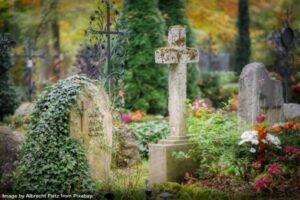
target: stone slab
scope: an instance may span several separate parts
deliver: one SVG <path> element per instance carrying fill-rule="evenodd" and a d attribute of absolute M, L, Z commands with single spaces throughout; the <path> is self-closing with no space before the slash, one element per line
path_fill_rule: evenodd
<path fill-rule="evenodd" d="M 300 120 L 300 104 L 292 103 L 287 103 L 283 105 L 283 110 L 285 121 L 295 121 L 299 122 Z"/>
<path fill-rule="evenodd" d="M 173 154 L 180 151 L 186 152 L 193 146 L 186 141 L 182 141 L 182 143 L 177 143 L 173 144 L 169 143 L 149 144 L 149 149 L 150 156 L 149 163 L 149 183 L 153 185 L 159 183 L 169 181 L 174 181 L 179 182 L 183 181 L 186 172 L 191 174 L 195 172 L 196 167 L 194 162 L 190 159 L 180 158 L 176 158 Z"/>

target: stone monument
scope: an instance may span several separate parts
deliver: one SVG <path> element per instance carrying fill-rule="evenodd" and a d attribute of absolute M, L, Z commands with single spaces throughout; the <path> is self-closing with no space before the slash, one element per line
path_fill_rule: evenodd
<path fill-rule="evenodd" d="M 189 172 L 193 171 L 194 165 L 192 161 L 187 159 L 178 159 L 174 157 L 174 153 L 180 151 L 187 151 L 191 146 L 186 135 L 186 107 L 185 103 L 186 99 L 187 75 L 187 63 L 198 62 L 198 52 L 195 48 L 186 48 L 186 36 L 185 29 L 180 26 L 174 26 L 169 28 L 168 39 L 168 47 L 165 47 L 155 50 L 155 62 L 161 64 L 169 64 L 169 93 L 168 106 L 170 118 L 169 124 L 170 128 L 170 134 L 168 138 L 162 140 L 157 144 L 149 144 L 149 180 L 151 184 L 167 181 L 180 181 L 184 176 L 185 172 Z"/>
<path fill-rule="evenodd" d="M 18 131 L 14 131 L 10 128 L 5 126 L 0 126 L 0 193 L 9 193 L 13 191 L 13 187 L 15 179 L 14 178 L 13 179 L 16 166 L 16 161 L 18 160 L 19 156 L 20 148 L 23 143 L 25 139 Z"/>
<path fill-rule="evenodd" d="M 90 167 L 92 178 L 95 180 L 100 180 L 104 182 L 108 182 L 111 164 L 112 132 L 113 131 L 112 116 L 110 110 L 110 105 L 108 96 L 105 91 L 103 87 L 97 85 L 90 82 L 80 80 L 82 81 L 82 85 L 80 93 L 77 98 L 76 103 L 71 107 L 70 114 L 70 136 L 77 139 L 83 143 L 86 149 L 88 162 Z"/>
<path fill-rule="evenodd" d="M 282 107 L 284 102 L 283 97 L 283 92 L 282 85 L 281 81 L 274 78 L 270 76 L 268 72 L 262 63 L 250 63 L 244 67 L 240 76 L 239 83 L 238 110 L 238 114 L 242 122 L 251 125 L 257 123 L 257 116 L 263 116 L 267 122 L 271 125 L 275 123 L 284 121 L 283 111 Z"/>

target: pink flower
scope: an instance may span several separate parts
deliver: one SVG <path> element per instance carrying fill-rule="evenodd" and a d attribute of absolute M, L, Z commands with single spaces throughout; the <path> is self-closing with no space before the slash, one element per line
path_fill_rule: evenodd
<path fill-rule="evenodd" d="M 129 112 L 128 114 L 124 113 L 120 113 L 120 118 L 122 122 L 127 123 L 132 122 L 132 116 Z"/>
<path fill-rule="evenodd" d="M 267 177 L 265 177 L 261 180 L 263 180 L 263 182 L 267 183 L 265 184 L 270 184 L 271 183 L 271 179 Z"/>
<path fill-rule="evenodd" d="M 287 155 L 285 156 L 278 156 L 277 161 L 283 161 L 287 159 Z"/>
<path fill-rule="evenodd" d="M 274 169 L 275 170 L 279 168 L 279 165 L 274 163 L 273 163 L 269 165 L 271 169 Z"/>
<path fill-rule="evenodd" d="M 275 174 L 283 176 L 284 174 L 279 168 L 280 166 L 276 164 L 270 164 L 269 167 L 270 165 L 270 169 L 266 172 L 270 174 Z"/>

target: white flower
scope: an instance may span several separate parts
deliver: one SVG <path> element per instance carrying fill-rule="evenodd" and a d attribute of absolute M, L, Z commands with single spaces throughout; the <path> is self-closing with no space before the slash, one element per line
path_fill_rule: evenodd
<path fill-rule="evenodd" d="M 266 139 L 269 143 L 276 145 L 274 146 L 279 146 L 281 143 L 278 137 L 274 136 L 270 134 L 267 134 Z"/>
<path fill-rule="evenodd" d="M 250 147 L 250 152 L 253 153 L 257 152 L 256 151 L 256 149 L 252 147 L 251 149 Z"/>
<path fill-rule="evenodd" d="M 262 138 L 262 142 L 266 144 L 268 143 L 267 140 L 263 139 Z"/>
<path fill-rule="evenodd" d="M 248 142 L 254 145 L 258 145 L 259 141 L 258 143 L 258 132 L 256 131 L 246 131 L 241 135 L 241 139 L 242 139 L 238 144 L 240 145 L 244 143 Z"/>
<path fill-rule="evenodd" d="M 246 131 L 241 135 L 241 139 L 258 138 L 257 137 L 258 132 L 256 131 Z"/>

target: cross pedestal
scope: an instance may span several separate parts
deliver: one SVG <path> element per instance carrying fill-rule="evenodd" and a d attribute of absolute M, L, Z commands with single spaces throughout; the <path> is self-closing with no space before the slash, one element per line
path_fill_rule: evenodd
<path fill-rule="evenodd" d="M 186 135 L 186 108 L 185 103 L 186 99 L 187 75 L 187 63 L 198 62 L 198 52 L 195 48 L 186 48 L 186 37 L 185 28 L 178 26 L 174 26 L 169 28 L 168 39 L 168 47 L 163 47 L 155 51 L 155 59 L 156 63 L 165 64 L 169 64 L 169 93 L 168 106 L 170 118 L 169 124 L 170 130 L 169 138 L 161 140 L 158 144 L 150 144 L 149 147 L 149 173 L 149 180 L 151 184 L 167 181 L 180 181 L 184 176 L 185 172 L 192 172 L 194 168 L 194 163 L 189 159 L 178 159 L 174 157 L 174 153 L 181 151 L 185 152 L 189 150 L 191 146 Z"/>

